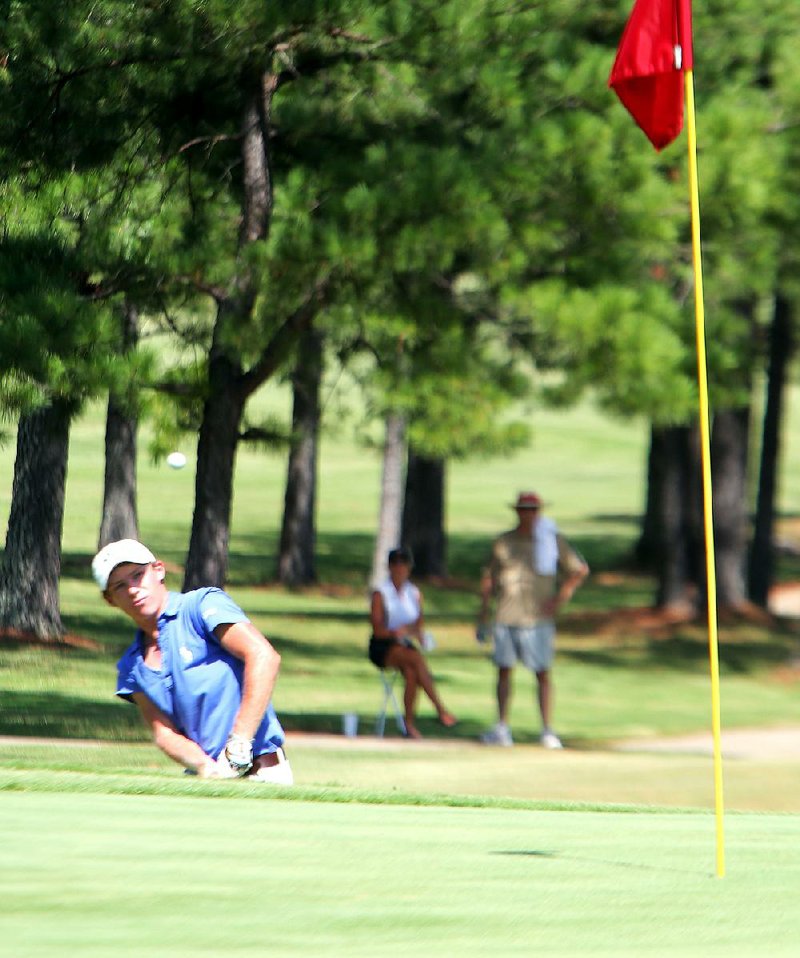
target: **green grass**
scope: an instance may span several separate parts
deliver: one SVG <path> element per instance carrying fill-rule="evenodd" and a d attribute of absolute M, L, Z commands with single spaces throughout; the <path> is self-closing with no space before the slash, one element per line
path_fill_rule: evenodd
<path fill-rule="evenodd" d="M 6 836 L 0 847 L 0 882 L 4 903 L 0 924 L 5 950 L 20 958 L 73 954 L 92 956 L 279 955 L 283 956 L 516 955 L 735 955 L 794 955 L 800 927 L 795 906 L 800 870 L 794 850 L 800 838 L 800 819 L 793 816 L 736 815 L 729 824 L 736 848 L 725 880 L 715 880 L 709 858 L 710 816 L 648 812 L 449 807 L 283 801 L 122 794 L 6 792 L 0 798 Z"/>
<path fill-rule="evenodd" d="M 647 751 L 621 751 L 611 747 L 588 749 L 570 748 L 555 754 L 531 745 L 519 745 L 512 749 L 491 749 L 462 741 L 428 741 L 424 744 L 369 738 L 364 727 L 357 741 L 333 735 L 327 738 L 290 736 L 288 747 L 297 783 L 295 792 L 337 802 L 360 801 L 517 806 L 521 803 L 562 807 L 580 804 L 681 809 L 710 809 L 714 806 L 712 764 L 708 755 Z M 202 783 L 181 775 L 178 769 L 149 744 L 81 742 L 54 745 L 51 740 L 9 739 L 0 742 L 0 790 L 49 790 L 191 795 L 217 789 L 222 796 L 238 795 L 249 783 Z M 774 757 L 725 761 L 725 805 L 729 811 L 800 812 L 800 794 L 797 789 L 797 763 Z"/>
<path fill-rule="evenodd" d="M 425 587 L 426 609 L 439 646 L 430 659 L 445 699 L 462 721 L 451 737 L 470 742 L 493 718 L 493 669 L 473 639 L 477 576 L 493 534 L 510 525 L 510 504 L 519 488 L 534 487 L 543 493 L 563 528 L 588 557 L 594 572 L 560 623 L 556 713 L 557 728 L 573 747 L 586 748 L 623 737 L 686 732 L 707 728 L 709 720 L 708 640 L 702 626 L 662 635 L 608 624 L 614 609 L 650 604 L 654 582 L 619 565 L 629 553 L 641 500 L 646 437 L 642 423 L 612 422 L 585 404 L 571 411 L 537 411 L 531 447 L 508 459 L 453 464 L 448 477 L 451 584 Z M 271 586 L 284 480 L 284 457 L 242 449 L 238 462 L 230 558 L 230 591 L 281 651 L 284 665 L 275 703 L 288 730 L 339 732 L 343 711 L 359 712 L 363 725 L 372 719 L 378 697 L 376 675 L 364 656 L 367 634 L 365 585 L 371 558 L 379 469 L 378 454 L 359 448 L 344 427 L 323 441 L 320 470 L 319 541 L 320 588 L 291 591 Z M 132 709 L 113 699 L 114 663 L 132 634 L 125 620 L 100 600 L 88 573 L 101 507 L 103 410 L 95 406 L 73 426 L 64 535 L 62 613 L 69 633 L 97 642 L 99 650 L 4 646 L 0 651 L 0 733 L 142 741 L 145 735 Z M 723 725 L 763 725 L 799 721 L 795 673 L 785 665 L 797 654 L 798 640 L 793 631 L 741 626 L 721 631 Z M 193 470 L 173 471 L 142 455 L 138 474 L 142 535 L 169 563 L 171 582 L 179 586 L 191 515 Z M 530 675 L 517 674 L 512 720 L 517 741 L 533 742 L 538 726 Z M 14 449 L 8 445 L 0 456 L 0 518 L 7 507 Z M 421 729 L 427 735 L 439 733 L 429 706 L 421 706 Z M 277 390 L 262 403 L 286 407 L 286 393 Z M 784 463 L 793 464 L 797 454 L 790 442 Z"/>
<path fill-rule="evenodd" d="M 366 590 L 378 500 L 379 459 L 353 442 L 345 425 L 322 441 L 320 473 L 318 588 L 290 591 L 272 585 L 285 470 L 284 456 L 243 449 L 239 454 L 230 553 L 230 591 L 281 651 L 283 666 L 276 697 L 298 786 L 280 793 L 245 782 L 203 782 L 184 776 L 150 744 L 134 709 L 114 699 L 115 660 L 131 638 L 125 619 L 101 602 L 88 574 L 101 510 L 103 410 L 91 409 L 73 429 L 64 532 L 62 612 L 69 634 L 91 640 L 96 648 L 0 645 L 0 735 L 15 737 L 0 741 L 0 941 L 14 958 L 42 958 L 64 954 L 149 958 L 192 955 L 369 956 L 457 955 L 738 956 L 795 954 L 800 927 L 794 902 L 800 887 L 798 762 L 767 758 L 724 761 L 727 876 L 716 880 L 713 764 L 707 755 L 616 750 L 615 740 L 709 729 L 710 699 L 707 638 L 703 626 L 656 633 L 623 625 L 614 610 L 650 604 L 654 583 L 626 566 L 643 498 L 646 434 L 642 424 L 611 422 L 585 405 L 568 412 L 536 411 L 532 447 L 506 459 L 452 465 L 448 474 L 449 584 L 425 586 L 426 604 L 438 645 L 430 660 L 445 700 L 461 719 L 456 730 L 443 732 L 426 703 L 419 710 L 424 743 L 405 743 L 390 726 L 383 743 L 370 735 L 381 688 L 367 658 Z M 570 748 L 554 755 L 535 745 L 538 724 L 530 675 L 517 674 L 513 707 L 514 749 L 484 749 L 475 738 L 493 718 L 493 668 L 472 637 L 476 578 L 492 537 L 511 523 L 509 504 L 523 487 L 541 491 L 564 530 L 590 559 L 594 574 L 561 620 L 556 675 L 556 724 Z M 799 724 L 795 631 L 742 625 L 721 628 L 722 727 Z M 144 456 L 138 473 L 142 537 L 169 562 L 171 582 L 178 587 L 191 518 L 193 470 L 174 472 Z M 790 539 L 800 510 L 800 447 L 787 442 L 781 491 L 784 529 Z M 0 449 L 0 522 L 8 512 L 14 449 Z M 339 734 L 343 711 L 359 714 L 360 736 L 350 741 Z M 287 409 L 285 390 L 258 399 L 265 406 Z M 782 559 L 781 577 L 800 577 L 797 559 Z"/>
<path fill-rule="evenodd" d="M 575 747 L 589 747 L 615 738 L 688 732 L 708 727 L 710 686 L 706 638 L 700 627 L 661 639 L 642 635 L 599 636 L 581 631 L 585 626 L 578 613 L 563 623 L 555 672 L 557 725 L 564 738 Z M 100 604 L 90 583 L 71 584 L 72 601 L 86 609 L 66 616 L 69 630 L 101 642 L 100 651 L 29 646 L 0 648 L 0 734 L 50 735 L 143 741 L 145 732 L 131 707 L 112 698 L 116 658 L 131 638 L 125 620 Z M 359 596 L 348 599 L 291 595 L 270 590 L 234 589 L 233 593 L 280 651 L 284 665 L 274 701 L 288 730 L 339 732 L 343 712 L 356 711 L 368 722 L 379 702 L 379 682 L 364 654 L 367 632 Z M 721 649 L 723 724 L 734 726 L 779 724 L 799 720 L 795 675 L 785 665 L 795 645 L 795 637 L 742 628 L 730 631 Z M 470 741 L 493 719 L 493 667 L 473 638 L 470 618 L 432 615 L 431 624 L 439 645 L 429 658 L 445 701 L 462 721 L 449 736 Z M 523 670 L 516 672 L 512 722 L 517 741 L 532 742 L 538 733 L 532 678 Z M 441 735 L 429 703 L 420 701 L 420 728 L 424 734 Z"/>

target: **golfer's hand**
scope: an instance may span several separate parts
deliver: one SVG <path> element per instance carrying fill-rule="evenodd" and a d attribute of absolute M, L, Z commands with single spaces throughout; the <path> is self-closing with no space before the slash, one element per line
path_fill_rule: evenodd
<path fill-rule="evenodd" d="M 229 737 L 225 747 L 224 754 L 227 761 L 233 771 L 239 776 L 245 775 L 252 765 L 253 761 L 253 751 L 251 741 L 243 736 L 233 733 Z"/>
<path fill-rule="evenodd" d="M 204 779 L 214 779 L 239 778 L 238 774 L 231 769 L 227 762 L 220 762 L 209 758 L 208 761 L 197 769 L 197 777 Z"/>
<path fill-rule="evenodd" d="M 477 625 L 476 630 L 476 641 L 482 645 L 488 643 L 491 636 L 491 632 L 490 628 L 487 624 L 482 622 Z"/>

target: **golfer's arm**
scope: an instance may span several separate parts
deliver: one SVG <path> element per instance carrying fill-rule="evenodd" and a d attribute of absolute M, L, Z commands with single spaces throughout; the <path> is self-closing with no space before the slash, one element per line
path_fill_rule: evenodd
<path fill-rule="evenodd" d="M 132 697 L 140 712 L 145 723 L 151 730 L 155 744 L 171 759 L 187 768 L 199 771 L 213 761 L 199 745 L 179 732 L 169 718 L 142 693 L 134 693 Z"/>
<path fill-rule="evenodd" d="M 252 740 L 263 718 L 272 697 L 280 666 L 280 656 L 262 633 L 248 621 L 233 624 L 217 626 L 215 634 L 225 649 L 244 663 L 243 683 L 241 704 L 230 732 Z"/>

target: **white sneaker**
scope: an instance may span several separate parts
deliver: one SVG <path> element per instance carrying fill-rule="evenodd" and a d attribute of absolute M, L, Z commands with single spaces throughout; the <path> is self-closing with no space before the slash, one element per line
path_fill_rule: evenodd
<path fill-rule="evenodd" d="M 508 725 L 501 723 L 497 723 L 492 729 L 481 735 L 481 741 L 483 744 L 503 746 L 508 747 L 513 746 L 513 739 Z"/>
<path fill-rule="evenodd" d="M 283 749 L 279 747 L 274 753 L 278 760 L 278 764 L 270 766 L 262 766 L 247 776 L 247 780 L 276 785 L 291 786 L 294 782 L 292 769 Z"/>
<path fill-rule="evenodd" d="M 563 749 L 563 744 L 557 735 L 550 730 L 545 730 L 540 737 L 540 743 L 544 748 L 554 750 Z"/>
<path fill-rule="evenodd" d="M 270 767 L 262 767 L 248 779 L 253 781 L 275 785 L 290 786 L 294 784 L 293 774 L 289 760 L 284 760 L 280 764 Z"/>

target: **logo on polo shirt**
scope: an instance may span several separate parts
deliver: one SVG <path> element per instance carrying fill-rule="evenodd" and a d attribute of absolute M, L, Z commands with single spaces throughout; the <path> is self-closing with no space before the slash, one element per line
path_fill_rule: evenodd
<path fill-rule="evenodd" d="M 179 649 L 179 653 L 185 664 L 191 664 L 193 660 L 193 655 L 191 651 L 185 646 L 181 646 Z"/>
<path fill-rule="evenodd" d="M 202 610 L 202 618 L 206 619 L 213 615 L 217 613 L 218 611 L 217 607 L 212 607 Z"/>

